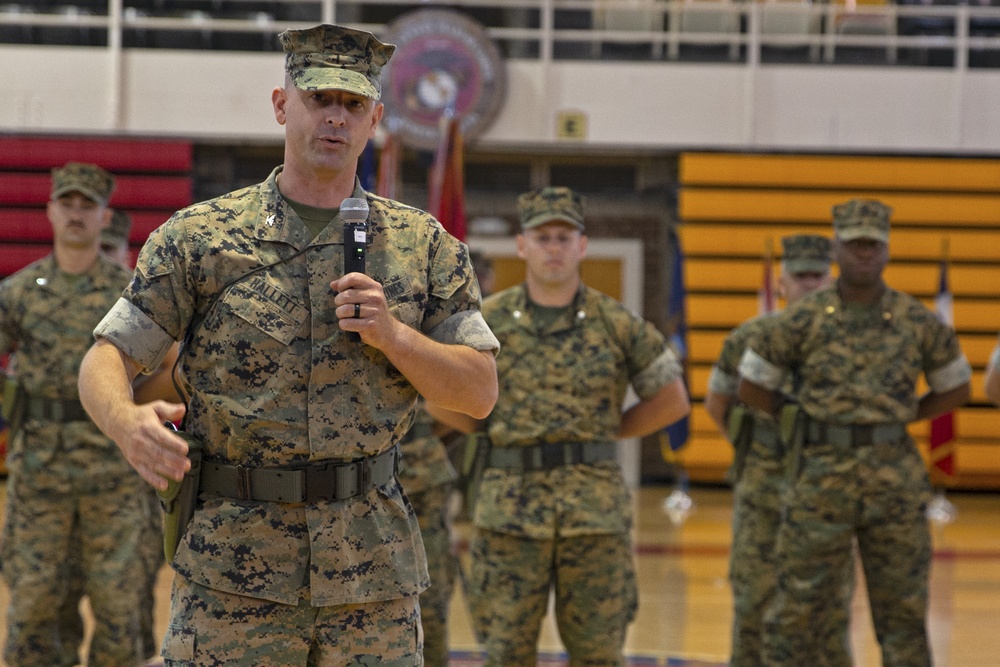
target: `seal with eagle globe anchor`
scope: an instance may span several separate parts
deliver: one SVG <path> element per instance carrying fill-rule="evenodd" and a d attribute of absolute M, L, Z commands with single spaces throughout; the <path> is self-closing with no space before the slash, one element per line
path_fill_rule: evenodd
<path fill-rule="evenodd" d="M 487 36 L 482 25 L 464 14 L 452 10 L 422 9 L 401 15 L 387 26 L 383 41 L 396 45 L 396 51 L 383 73 L 383 100 L 386 111 L 386 125 L 406 145 L 419 150 L 435 150 L 440 140 L 440 119 L 446 114 L 454 114 L 465 138 L 473 139 L 489 128 L 498 114 L 506 93 L 506 75 L 505 64 L 497 47 Z"/>

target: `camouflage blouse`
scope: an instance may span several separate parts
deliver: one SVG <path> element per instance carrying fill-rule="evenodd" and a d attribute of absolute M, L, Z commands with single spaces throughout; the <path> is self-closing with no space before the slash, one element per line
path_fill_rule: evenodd
<path fill-rule="evenodd" d="M 15 352 L 16 378 L 24 391 L 33 397 L 68 400 L 78 400 L 77 380 L 81 361 L 93 342 L 93 328 L 116 302 L 129 280 L 130 271 L 101 255 L 86 272 L 72 277 L 59 270 L 51 254 L 0 282 L 0 352 Z M 116 446 L 90 420 L 59 423 L 28 418 L 19 432 L 13 435 L 9 444 L 8 467 L 19 482 L 41 492 L 63 493 L 80 492 L 88 493 L 111 492 L 127 484 L 135 488 L 142 482 Z"/>
<path fill-rule="evenodd" d="M 534 323 L 523 284 L 496 294 L 484 301 L 483 314 L 503 346 L 498 359 L 499 399 L 487 422 L 488 433 L 493 447 L 525 447 L 549 442 L 613 442 L 620 427 L 623 402 L 630 384 L 641 398 L 648 398 L 681 376 L 681 366 L 657 329 L 613 299 L 593 289 L 583 286 L 571 307 L 542 331 Z M 481 484 L 475 515 L 476 526 L 533 538 L 626 532 L 631 524 L 632 511 L 628 492 L 616 461 L 605 461 L 592 465 L 566 465 L 550 471 L 521 472 L 488 468 Z"/>
<path fill-rule="evenodd" d="M 378 349 L 350 341 L 338 325 L 329 283 L 343 274 L 342 227 L 336 219 L 310 242 L 307 228 L 277 190 L 278 167 L 265 182 L 179 211 L 151 235 L 141 252 L 132 285 L 95 333 L 110 340 L 147 370 L 155 368 L 172 341 L 185 339 L 181 372 L 190 397 L 187 431 L 204 442 L 207 459 L 249 466 L 286 466 L 310 461 L 347 460 L 376 455 L 396 444 L 410 426 L 417 391 Z M 314 606 L 385 600 L 416 594 L 427 585 L 425 561 L 416 521 L 396 482 L 351 500 L 304 505 L 208 499 L 192 521 L 172 565 L 179 573 L 210 588 L 290 604 L 309 598 Z M 367 198 L 370 209 L 366 272 L 381 283 L 394 316 L 438 341 L 494 351 L 498 345 L 479 313 L 479 293 L 466 248 L 425 212 L 365 193 L 358 185 L 353 196 Z"/>
<path fill-rule="evenodd" d="M 970 381 L 971 369 L 959 346 L 955 332 L 914 297 L 887 288 L 879 302 L 869 307 L 842 303 L 835 285 L 806 297 L 780 314 L 771 337 L 752 342 L 738 370 L 748 379 L 771 390 L 778 387 L 788 372 L 794 372 L 800 385 L 797 396 L 804 410 L 814 419 L 844 424 L 908 423 L 916 418 L 919 397 L 916 393 L 918 379 L 923 373 L 933 391 L 946 392 Z"/>

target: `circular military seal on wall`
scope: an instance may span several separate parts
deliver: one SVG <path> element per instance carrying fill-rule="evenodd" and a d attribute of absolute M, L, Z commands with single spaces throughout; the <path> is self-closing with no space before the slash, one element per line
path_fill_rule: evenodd
<path fill-rule="evenodd" d="M 388 25 L 382 41 L 396 45 L 396 51 L 384 70 L 382 98 L 386 109 L 386 126 L 398 135 L 405 144 L 417 149 L 432 150 L 438 146 L 440 119 L 449 108 L 458 117 L 464 137 L 474 138 L 486 130 L 496 118 L 506 92 L 506 73 L 503 60 L 496 46 L 486 35 L 482 25 L 465 15 L 451 10 L 426 9 L 405 13 Z"/>

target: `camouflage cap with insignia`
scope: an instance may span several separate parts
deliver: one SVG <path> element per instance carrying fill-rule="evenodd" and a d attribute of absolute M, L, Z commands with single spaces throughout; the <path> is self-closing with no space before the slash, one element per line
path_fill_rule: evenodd
<path fill-rule="evenodd" d="M 861 238 L 869 238 L 888 243 L 889 236 L 891 208 L 877 200 L 853 199 L 847 202 L 836 205 L 832 208 L 834 230 L 837 239 L 845 241 Z"/>
<path fill-rule="evenodd" d="M 553 221 L 564 221 L 576 226 L 579 230 L 584 231 L 584 221 L 583 208 L 584 198 L 567 187 L 555 187 L 551 186 L 529 192 L 520 195 L 517 200 L 522 230 L 528 230 Z"/>
<path fill-rule="evenodd" d="M 286 30 L 278 36 L 286 54 L 286 70 L 297 88 L 308 91 L 331 90 L 345 90 L 376 100 L 380 98 L 382 68 L 388 61 L 395 49 L 394 45 L 382 43 L 371 33 L 334 25 L 325 24 L 302 30 Z"/>
<path fill-rule="evenodd" d="M 782 270 L 787 274 L 808 273 L 825 273 L 829 272 L 832 260 L 831 253 L 831 241 L 826 237 L 819 235 L 804 234 L 782 237 Z"/>
<path fill-rule="evenodd" d="M 132 220 L 128 213 L 119 209 L 114 209 L 111 220 L 108 226 L 101 231 L 101 243 L 104 244 L 117 246 L 128 243 Z"/>
<path fill-rule="evenodd" d="M 115 179 L 111 174 L 96 165 L 86 163 L 70 162 L 63 166 L 52 170 L 52 182 L 51 199 L 54 200 L 67 193 L 77 191 L 102 206 L 106 206 L 115 186 Z"/>

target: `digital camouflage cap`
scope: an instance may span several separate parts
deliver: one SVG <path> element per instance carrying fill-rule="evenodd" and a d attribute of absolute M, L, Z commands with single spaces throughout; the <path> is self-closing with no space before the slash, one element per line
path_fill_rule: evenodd
<path fill-rule="evenodd" d="M 784 272 L 788 274 L 807 273 L 827 273 L 830 269 L 831 261 L 831 241 L 826 237 L 819 235 L 804 234 L 782 237 L 782 267 Z"/>
<path fill-rule="evenodd" d="M 832 208 L 834 230 L 837 239 L 845 241 L 861 238 L 869 238 L 888 243 L 889 236 L 891 208 L 877 200 L 859 199 L 853 199 L 847 202 L 836 205 Z"/>
<path fill-rule="evenodd" d="M 382 69 L 396 49 L 394 45 L 382 43 L 371 33 L 329 24 L 322 24 L 309 29 L 299 30 L 286 30 L 278 36 L 286 54 L 285 68 L 297 88 L 308 91 L 331 90 L 345 90 L 376 100 L 380 98 Z"/>
<path fill-rule="evenodd" d="M 106 206 L 115 186 L 115 180 L 113 176 L 103 169 L 93 164 L 74 162 L 68 162 L 65 166 L 52 169 L 52 182 L 51 199 L 54 200 L 63 195 L 70 192 L 79 192 L 102 206 Z"/>
<path fill-rule="evenodd" d="M 119 209 L 114 208 L 110 224 L 101 231 L 101 244 L 117 246 L 128 243 L 130 230 L 132 225 L 132 221 L 128 213 Z"/>
<path fill-rule="evenodd" d="M 518 198 L 518 209 L 521 220 L 522 230 L 532 229 L 552 221 L 564 221 L 576 226 L 579 230 L 584 231 L 584 221 L 583 208 L 584 198 L 567 187 L 551 186 L 521 194 Z"/>

